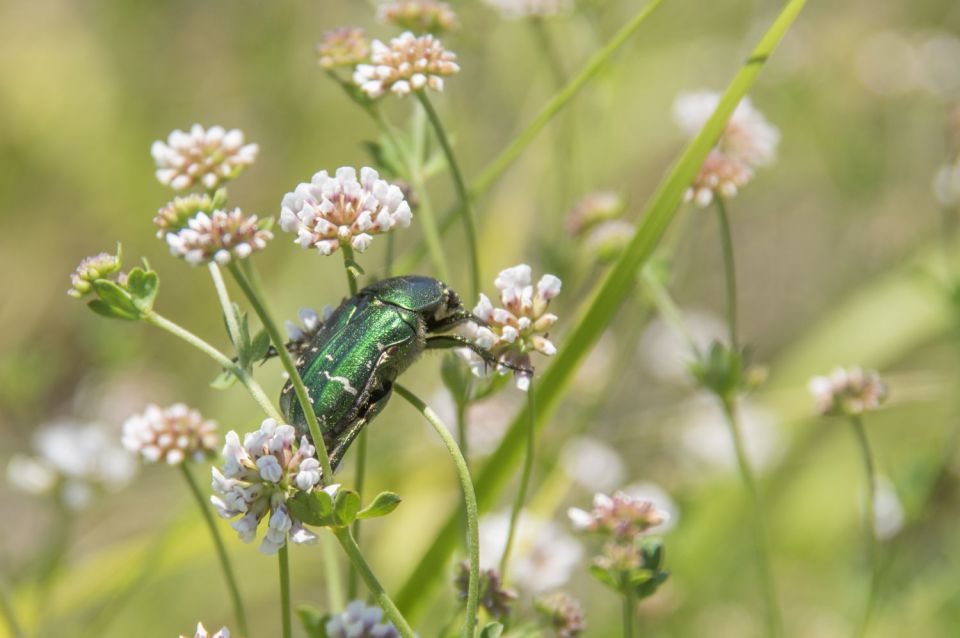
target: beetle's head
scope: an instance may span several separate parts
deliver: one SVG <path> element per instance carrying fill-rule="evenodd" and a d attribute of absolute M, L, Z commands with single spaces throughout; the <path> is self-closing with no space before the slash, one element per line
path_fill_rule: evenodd
<path fill-rule="evenodd" d="M 434 320 L 439 323 L 443 322 L 453 317 L 461 315 L 464 311 L 461 298 L 456 292 L 448 287 L 444 287 L 441 294 L 440 303 L 437 304 L 434 316 Z"/>

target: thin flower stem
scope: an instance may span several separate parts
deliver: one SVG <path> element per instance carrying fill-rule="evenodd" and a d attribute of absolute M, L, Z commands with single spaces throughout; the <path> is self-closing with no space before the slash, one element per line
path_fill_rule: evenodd
<path fill-rule="evenodd" d="M 146 323 L 162 329 L 195 347 L 219 364 L 222 368 L 231 372 L 238 378 L 264 412 L 273 419 L 282 420 L 282 416 L 275 406 L 270 401 L 263 389 L 250 373 L 242 368 L 224 354 L 202 339 L 175 323 L 152 310 L 144 312 L 143 319 Z"/>
<path fill-rule="evenodd" d="M 210 262 L 208 266 L 222 309 L 230 338 L 236 350 L 240 340 L 240 329 L 234 307 L 231 301 L 219 266 L 214 262 Z"/>
<path fill-rule="evenodd" d="M 322 468 L 321 484 L 325 486 L 330 484 L 333 474 L 329 458 L 316 415 L 306 389 L 274 320 L 255 286 L 253 277 L 248 277 L 235 263 L 231 263 L 228 268 L 263 324 L 293 385 L 296 395 L 307 421 L 308 428 Z"/>
<path fill-rule="evenodd" d="M 417 214 L 422 223 L 426 245 L 434 268 L 440 278 L 449 282 L 449 271 L 442 246 L 441 237 L 437 227 L 436 217 L 420 166 L 413 166 L 410 171 L 411 186 L 418 199 Z M 406 272 L 407 268 L 400 271 Z"/>
<path fill-rule="evenodd" d="M 715 198 L 720 228 L 720 235 L 723 253 L 725 278 L 726 282 L 726 302 L 727 320 L 729 331 L 730 346 L 735 352 L 739 350 L 738 337 L 737 308 L 737 294 L 736 271 L 731 230 L 725 204 L 720 196 Z"/>
<path fill-rule="evenodd" d="M 416 635 L 393 601 L 387 594 L 367 563 L 355 541 L 350 534 L 349 529 L 344 527 L 330 528 L 364 581 L 376 602 L 383 610 L 388 619 L 393 623 L 403 638 L 416 638 Z"/>
<path fill-rule="evenodd" d="M 768 634 L 772 637 L 780 636 L 782 626 L 777 598 L 775 583 L 770 562 L 764 511 L 761 495 L 744 446 L 736 403 L 735 399 L 721 398 L 721 402 L 732 440 L 741 477 L 751 500 L 757 562 L 767 609 Z"/>
<path fill-rule="evenodd" d="M 0 612 L 5 620 L 9 629 L 12 638 L 25 638 L 25 633 L 17 617 L 13 601 L 5 581 L 0 578 Z"/>
<path fill-rule="evenodd" d="M 856 635 L 862 638 L 866 634 L 879 589 L 880 574 L 879 547 L 875 524 L 876 482 L 876 475 L 874 459 L 862 418 L 853 414 L 850 419 L 863 459 L 867 489 L 867 497 L 864 510 L 865 516 L 864 522 L 871 576 L 867 599 L 863 615 L 857 630 Z"/>
<path fill-rule="evenodd" d="M 537 17 L 530 17 L 529 23 L 533 32 L 539 48 L 546 56 L 555 84 L 558 89 L 564 86 L 566 78 L 566 74 L 555 46 L 548 32 L 543 18 Z"/>
<path fill-rule="evenodd" d="M 285 543 L 278 551 L 279 578 L 280 582 L 281 614 L 282 638 L 292 638 L 292 622 L 290 598 L 290 582 L 289 567 L 288 548 Z"/>
<path fill-rule="evenodd" d="M 671 328 L 680 338 L 684 340 L 694 355 L 699 358 L 701 354 L 700 349 L 685 323 L 681 312 L 666 288 L 657 278 L 649 268 L 645 267 L 641 272 L 641 278 L 648 297 L 660 316 L 663 322 Z"/>
<path fill-rule="evenodd" d="M 464 228 L 468 245 L 471 289 L 471 298 L 477 298 L 480 288 L 480 272 L 475 219 L 470 199 L 470 195 L 442 122 L 424 91 L 419 89 L 415 93 L 429 120 L 443 151 L 458 195 Z"/>
<path fill-rule="evenodd" d="M 634 638 L 636 629 L 636 596 L 631 586 L 625 585 L 623 595 L 623 638 Z"/>
<path fill-rule="evenodd" d="M 246 614 L 234 571 L 224 544 L 209 506 L 209 502 L 205 498 L 187 462 L 181 462 L 180 467 L 189 489 L 202 513 L 207 528 L 214 543 L 234 609 L 235 616 L 240 635 L 246 637 L 250 636 L 248 628 Z"/>
<path fill-rule="evenodd" d="M 466 509 L 468 528 L 468 549 L 470 566 L 465 618 L 461 634 L 462 638 L 473 638 L 477 623 L 477 615 L 479 599 L 479 548 L 478 509 L 475 490 L 468 467 L 459 447 L 447 428 L 433 410 L 403 386 L 395 383 L 394 390 L 424 416 L 440 437 L 454 462 L 463 493 Z"/>
<path fill-rule="evenodd" d="M 512 508 L 506 542 L 500 565 L 500 571 L 503 582 L 507 581 L 507 572 L 509 565 L 509 559 L 513 546 L 519 520 L 525 501 L 532 472 L 535 453 L 535 440 L 536 436 L 535 425 L 536 420 L 535 397 L 531 387 L 527 389 L 528 405 L 528 418 L 525 456 L 520 481 Z"/>
<path fill-rule="evenodd" d="M 349 291 L 351 296 L 357 295 L 358 291 L 358 285 L 356 276 L 354 269 L 356 266 L 353 249 L 348 243 L 341 243 L 341 248 L 343 255 L 344 266 L 347 278 Z"/>

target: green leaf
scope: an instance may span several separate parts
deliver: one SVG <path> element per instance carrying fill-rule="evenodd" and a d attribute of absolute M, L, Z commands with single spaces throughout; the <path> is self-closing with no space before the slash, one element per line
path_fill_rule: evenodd
<path fill-rule="evenodd" d="M 93 289 L 103 302 L 112 308 L 124 317 L 136 319 L 140 317 L 140 311 L 134 304 L 129 294 L 115 282 L 103 279 L 98 279 L 92 282 Z"/>
<path fill-rule="evenodd" d="M 683 193 L 695 177 L 737 106 L 753 85 L 759 72 L 805 4 L 807 0 L 790 0 L 783 9 L 725 91 L 714 112 L 695 139 L 690 142 L 657 189 L 639 218 L 642 222 L 621 256 L 611 268 L 596 292 L 585 306 L 582 315 L 565 338 L 546 373 L 538 379 L 531 390 L 535 394 L 536 428 L 547 422 L 580 364 L 607 328 L 619 308 L 632 292 L 639 270 L 652 256 L 682 201 Z M 460 512 L 455 512 L 449 518 L 394 600 L 410 620 L 428 600 L 425 589 L 440 578 L 451 554 L 457 546 L 461 527 Z M 481 510 L 488 510 L 497 503 L 500 494 L 513 477 L 524 449 L 529 406 L 525 406 L 515 418 L 498 447 L 477 475 L 475 483 Z M 635 27 L 646 9 L 620 31 Z"/>
<path fill-rule="evenodd" d="M 157 273 L 152 271 L 145 271 L 140 268 L 134 268 L 128 273 L 127 284 L 127 290 L 132 298 L 133 304 L 142 311 L 146 311 L 152 309 L 158 292 L 159 280 Z"/>
<path fill-rule="evenodd" d="M 325 626 L 331 615 L 329 613 L 325 613 L 310 605 L 303 604 L 297 607 L 296 611 L 297 615 L 300 619 L 305 631 L 309 638 L 328 638 Z"/>
<path fill-rule="evenodd" d="M 210 387 L 217 390 L 224 390 L 233 386 L 239 378 L 229 370 L 224 370 L 210 383 Z"/>
<path fill-rule="evenodd" d="M 480 638 L 500 638 L 504 630 L 504 626 L 500 623 L 496 622 L 491 622 L 484 626 L 480 633 Z"/>
<path fill-rule="evenodd" d="M 620 591 L 620 584 L 615 576 L 606 569 L 595 564 L 589 566 L 589 573 L 600 582 L 617 591 Z"/>
<path fill-rule="evenodd" d="M 402 499 L 396 493 L 384 491 L 378 494 L 371 503 L 356 514 L 356 518 L 365 519 L 385 516 L 390 513 L 401 503 Z"/>
<path fill-rule="evenodd" d="M 139 315 L 124 312 L 109 305 L 101 299 L 96 299 L 88 302 L 87 304 L 90 309 L 99 315 L 110 318 L 131 321 L 135 321 L 139 319 Z"/>
<path fill-rule="evenodd" d="M 310 493 L 302 492 L 297 492 L 293 498 L 288 500 L 287 504 L 292 514 L 308 525 L 319 526 L 328 526 L 334 524 L 333 511 L 333 501 L 328 493 L 322 490 L 316 490 Z"/>
<path fill-rule="evenodd" d="M 270 336 L 265 330 L 260 330 L 253 339 L 251 345 L 249 355 L 249 360 L 251 363 L 265 359 L 269 351 L 271 345 Z"/>
<path fill-rule="evenodd" d="M 356 518 L 360 508 L 360 498 L 358 494 L 351 490 L 342 489 L 337 492 L 333 507 L 333 517 L 336 525 L 341 526 L 348 526 L 353 523 Z"/>

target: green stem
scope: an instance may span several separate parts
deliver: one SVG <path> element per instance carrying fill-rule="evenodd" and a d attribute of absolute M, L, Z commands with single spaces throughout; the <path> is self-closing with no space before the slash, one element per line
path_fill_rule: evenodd
<path fill-rule="evenodd" d="M 529 387 L 527 392 L 528 400 L 528 422 L 525 454 L 520 482 L 512 508 L 507 537 L 503 554 L 501 558 L 500 567 L 501 577 L 505 583 L 507 580 L 507 572 L 509 564 L 509 557 L 512 549 L 519 520 L 527 494 L 534 461 L 536 432 L 535 427 L 536 416 L 535 405 L 535 395 Z"/>
<path fill-rule="evenodd" d="M 278 557 L 280 588 L 282 638 L 292 638 L 292 623 L 290 597 L 290 580 L 289 569 L 288 548 L 286 543 L 278 550 Z"/>
<path fill-rule="evenodd" d="M 358 285 L 356 276 L 354 269 L 356 266 L 353 249 L 349 243 L 341 243 L 341 249 L 343 256 L 344 266 L 347 278 L 350 295 L 354 296 L 358 294 Z"/>
<path fill-rule="evenodd" d="M 633 589 L 630 585 L 625 585 L 623 595 L 623 638 L 634 638 L 636 629 L 636 596 Z"/>
<path fill-rule="evenodd" d="M 385 614 L 404 638 L 416 638 L 416 635 L 393 601 L 387 594 L 367 563 L 355 541 L 350 534 L 349 529 L 344 527 L 330 528 L 364 581 L 376 602 L 383 610 Z"/>
<path fill-rule="evenodd" d="M 333 539 L 327 535 L 323 535 L 320 542 L 323 554 L 323 561 L 325 573 L 325 579 L 328 589 L 328 603 L 330 611 L 333 612 L 344 609 L 347 602 L 343 592 L 341 576 L 337 559 L 337 556 L 334 551 Z"/>
<path fill-rule="evenodd" d="M 439 141 L 447 162 L 459 200 L 461 213 L 468 246 L 471 290 L 471 298 L 477 298 L 480 290 L 480 272 L 475 219 L 467 187 L 442 122 L 424 91 L 420 90 L 415 93 L 426 114 Z"/>
<path fill-rule="evenodd" d="M 862 418 L 858 416 L 851 416 L 850 420 L 862 455 L 867 486 L 867 497 L 864 510 L 865 516 L 864 522 L 871 576 L 867 599 L 863 615 L 857 630 L 856 635 L 862 638 L 866 634 L 878 593 L 880 577 L 879 547 L 875 524 L 876 482 L 876 474 L 873 456 Z"/>
<path fill-rule="evenodd" d="M 190 468 L 188 460 L 179 464 L 190 491 L 197 503 L 214 544 L 233 605 L 236 620 L 240 635 L 246 638 L 250 636 L 245 610 L 233 568 L 228 554 L 207 501 L 203 493 L 200 489 Z"/>
<path fill-rule="evenodd" d="M 228 357 L 208 343 L 184 328 L 160 315 L 153 310 L 143 312 L 143 320 L 147 323 L 164 330 L 198 349 L 212 359 L 224 369 L 233 373 L 241 382 L 264 412 L 272 418 L 282 421 L 283 417 L 277 409 L 271 402 L 260 385 L 256 381 L 249 372 L 243 369 Z M 286 348 L 280 347 L 284 352 Z"/>
<path fill-rule="evenodd" d="M 236 350 L 240 341 L 240 330 L 238 321 L 234 307 L 231 301 L 219 266 L 214 262 L 210 262 L 208 266 L 222 309 L 228 329 L 229 336 Z"/>
<path fill-rule="evenodd" d="M 403 386 L 395 383 L 394 390 L 424 416 L 440 437 L 454 462 L 465 500 L 468 525 L 468 546 L 470 570 L 465 618 L 461 636 L 465 638 L 473 638 L 476 629 L 479 598 L 479 550 L 478 509 L 475 490 L 466 462 L 456 442 L 447 428 L 432 409 Z"/>
<path fill-rule="evenodd" d="M 25 633 L 17 617 L 13 601 L 5 581 L 0 578 L 0 610 L 5 620 L 10 631 L 11 638 L 25 638 Z"/>
<path fill-rule="evenodd" d="M 271 339 L 283 366 L 293 385 L 297 398 L 306 417 L 308 428 L 322 468 L 321 484 L 325 486 L 329 484 L 333 475 L 328 454 L 316 415 L 304 384 L 286 347 L 285 342 L 262 298 L 255 286 L 253 277 L 248 278 L 235 263 L 231 262 L 228 268 L 253 308 Z M 283 421 L 282 416 L 278 420 Z"/>
<path fill-rule="evenodd" d="M 765 526 L 765 515 L 761 495 L 744 446 L 736 403 L 734 399 L 720 398 L 732 440 L 741 477 L 751 500 L 757 562 L 767 610 L 768 634 L 773 637 L 781 636 L 781 622 L 775 584 L 769 557 L 770 553 Z"/>
<path fill-rule="evenodd" d="M 701 355 L 699 346 L 685 324 L 682 313 L 665 287 L 647 266 L 641 270 L 641 280 L 646 289 L 647 295 L 663 322 L 683 340 L 698 359 Z"/>
<path fill-rule="evenodd" d="M 736 272 L 732 236 L 726 208 L 722 198 L 718 196 L 715 199 L 720 227 L 720 233 L 723 255 L 726 286 L 726 308 L 730 345 L 734 352 L 739 351 L 738 338 L 737 309 L 737 295 Z"/>
<path fill-rule="evenodd" d="M 538 17 L 533 17 L 529 19 L 529 23 L 536 39 L 538 47 L 547 59 L 556 87 L 561 88 L 565 85 L 566 74 L 561 63 L 559 56 L 547 30 L 543 19 Z"/>

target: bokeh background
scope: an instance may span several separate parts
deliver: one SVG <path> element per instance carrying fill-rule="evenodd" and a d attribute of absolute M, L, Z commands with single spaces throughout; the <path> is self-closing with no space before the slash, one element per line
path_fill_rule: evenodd
<path fill-rule="evenodd" d="M 845 423 L 815 420 L 804 383 L 837 364 L 877 366 L 891 385 L 891 403 L 868 422 L 886 489 L 883 587 L 872 636 L 953 636 L 960 625 L 960 474 L 953 447 L 960 427 L 958 310 L 943 282 L 955 254 L 948 218 L 930 190 L 933 175 L 957 153 L 948 114 L 960 97 L 960 5 L 950 0 L 855 0 L 810 3 L 750 95 L 782 135 L 778 161 L 731 203 L 741 287 L 742 331 L 771 378 L 749 401 L 747 431 L 754 460 L 761 467 L 781 599 L 790 636 L 848 636 L 861 610 L 866 584 L 859 506 L 863 485 L 857 449 Z M 64 293 L 78 259 L 122 243 L 129 262 L 145 256 L 162 277 L 158 310 L 226 348 L 219 310 L 206 274 L 169 257 L 150 220 L 170 195 L 153 177 L 150 143 L 194 122 L 240 128 L 262 148 L 257 163 L 230 187 L 232 202 L 265 216 L 277 215 L 281 196 L 319 169 L 368 163 L 362 142 L 376 137 L 372 124 L 318 69 L 312 48 L 324 30 L 345 24 L 363 25 L 374 37 L 394 34 L 360 0 L 318 0 L 311 3 L 230 1 L 6 0 L 0 4 L 0 421 L 0 463 L 31 448 L 34 432 L 53 421 L 97 422 L 113 428 L 148 403 L 188 402 L 229 429 L 249 431 L 259 423 L 242 388 L 214 392 L 207 385 L 217 372 L 202 356 L 157 330 L 99 319 Z M 643 636 L 757 636 L 763 633 L 762 605 L 754 575 L 748 512 L 716 411 L 684 378 L 681 347 L 651 316 L 638 289 L 581 371 L 545 432 L 531 508 L 569 534 L 566 506 L 587 505 L 598 480 L 656 492 L 676 513 L 666 540 L 671 581 L 641 608 Z M 484 278 L 489 293 L 498 270 L 523 261 L 564 276 L 566 292 L 557 301 L 559 348 L 585 292 L 604 272 L 590 245 L 565 236 L 565 216 L 580 196 L 613 189 L 628 201 L 625 220 L 636 223 L 644 202 L 684 142 L 671 117 L 671 104 L 682 90 L 722 89 L 782 4 L 771 0 L 668 0 L 478 205 Z M 0 570 L 26 623 L 43 636 L 166 636 L 230 622 L 230 607 L 208 537 L 178 475 L 164 467 L 148 467 L 123 489 L 100 496 L 84 511 L 67 515 L 45 500 L 0 486 Z M 469 179 L 536 113 L 557 86 L 542 48 L 525 23 L 507 20 L 477 0 L 456 1 L 463 29 L 443 39 L 464 68 L 437 101 Z M 371 490 L 392 489 L 406 499 L 394 514 L 365 527 L 364 547 L 389 591 L 400 585 L 437 527 L 459 501 L 456 483 L 443 449 L 413 411 L 396 400 L 370 429 Z M 710 336 L 724 305 L 715 216 L 687 208 L 673 226 L 675 295 L 700 332 Z M 340 261 L 301 251 L 281 232 L 258 262 L 278 314 L 339 301 L 345 290 Z M 575 71 L 643 3 L 630 0 L 579 0 L 576 14 L 545 23 L 566 75 Z M 276 634 L 275 562 L 234 539 L 224 524 L 257 636 Z M 584 601 L 591 636 L 617 636 L 618 600 L 585 572 L 590 543 L 564 586 Z M 324 604 L 320 551 L 293 547 L 294 601 Z M 511 391 L 475 411 L 476 456 L 509 420 L 522 397 Z M 407 383 L 449 413 L 439 380 L 440 356 L 431 355 L 407 374 Z M 434 635 L 455 604 L 451 587 L 444 586 L 420 620 L 424 635 Z M 608 477 L 589 464 L 598 441 L 616 450 L 623 467 Z M 47 588 L 32 584 L 58 543 L 65 553 Z M 438 208 L 453 201 L 448 178 L 441 173 L 429 183 Z M 373 275 L 382 266 L 385 242 L 377 240 L 361 261 Z M 259 374 L 271 395 L 280 388 L 279 365 L 267 364 Z M 389 100 L 387 113 L 403 123 L 414 102 Z M 400 252 L 420 239 L 417 224 L 397 238 Z M 462 254 L 462 238 L 455 232 L 445 241 L 449 255 Z M 455 285 L 466 286 L 465 264 L 455 264 Z"/>

